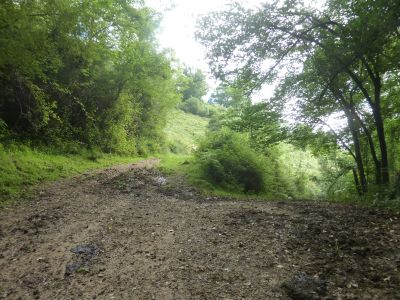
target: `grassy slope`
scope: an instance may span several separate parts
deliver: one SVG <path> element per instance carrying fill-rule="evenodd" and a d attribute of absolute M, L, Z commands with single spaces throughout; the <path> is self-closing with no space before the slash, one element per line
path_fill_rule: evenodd
<path fill-rule="evenodd" d="M 206 181 L 197 173 L 198 169 L 192 164 L 191 153 L 197 142 L 200 137 L 204 136 L 209 119 L 198 116 L 178 110 L 173 110 L 169 116 L 167 126 L 165 130 L 167 141 L 172 152 L 179 152 L 166 154 L 161 156 L 161 162 L 160 166 L 166 173 L 177 173 L 185 175 L 189 183 L 198 187 L 206 193 L 218 196 L 228 196 L 242 199 L 245 198 L 251 198 L 274 199 L 278 197 L 283 197 L 275 192 L 266 193 L 259 196 L 251 195 L 247 195 L 226 190 L 213 186 Z M 285 167 L 295 162 L 298 169 L 299 159 L 300 158 L 303 165 L 307 160 L 300 155 L 306 155 L 301 151 L 287 150 L 281 149 L 286 155 L 281 165 Z M 312 173 L 311 171 L 315 172 L 315 167 L 312 168 L 312 171 L 308 165 L 307 171 Z M 295 181 L 292 177 L 290 182 Z M 317 190 L 314 186 L 312 190 Z M 287 199 L 287 194 L 283 196 Z M 291 169 L 297 169 L 292 167 Z"/>
<path fill-rule="evenodd" d="M 167 141 L 171 148 L 177 149 L 179 153 L 169 153 L 161 155 L 160 168 L 165 172 L 171 174 L 180 174 L 185 176 L 189 183 L 201 189 L 205 194 L 209 194 L 215 196 L 227 196 L 240 199 L 251 199 L 262 198 L 252 195 L 248 196 L 243 194 L 229 192 L 222 189 L 215 188 L 199 177 L 192 165 L 191 158 L 192 157 L 191 153 L 197 145 L 199 139 L 205 135 L 209 119 L 181 111 L 182 110 L 173 110 L 169 116 L 165 130 Z"/>
<path fill-rule="evenodd" d="M 5 149 L 0 145 L 0 205 L 27 195 L 32 191 L 32 187 L 41 182 L 53 180 L 74 175 L 89 170 L 96 169 L 122 163 L 134 162 L 137 158 L 116 156 L 105 154 L 100 155 L 96 158 L 92 157 L 89 153 L 83 151 L 83 153 L 71 155 L 48 153 L 44 151 L 33 150 L 26 147 L 13 147 Z"/>
<path fill-rule="evenodd" d="M 160 155 L 161 161 L 160 166 L 163 171 L 171 174 L 177 173 L 185 176 L 189 183 L 196 186 L 201 189 L 204 193 L 216 196 L 227 196 L 239 199 L 260 199 L 264 200 L 273 199 L 282 199 L 282 196 L 272 193 L 268 193 L 260 195 L 248 195 L 240 193 L 234 193 L 212 186 L 200 178 L 192 164 L 191 153 L 199 138 L 204 136 L 209 119 L 198 116 L 178 110 L 174 110 L 169 115 L 168 123 L 165 132 L 170 148 L 175 148 L 178 153 L 171 153 Z M 290 184 L 294 184 L 296 175 L 302 176 L 306 178 L 309 191 L 311 194 L 303 198 L 312 199 L 321 199 L 321 187 L 318 187 L 314 181 L 310 181 L 311 177 L 316 178 L 320 176 L 321 169 L 317 164 L 317 160 L 308 152 L 292 149 L 290 145 L 283 144 L 280 149 L 280 163 Z M 383 206 L 395 209 L 396 211 L 400 210 L 400 206 L 399 201 L 391 201 L 394 203 L 384 203 Z M 370 206 L 371 202 L 365 201 L 362 203 L 352 198 L 345 202 L 357 203 L 363 205 Z M 344 202 L 343 199 L 337 199 L 333 202 Z M 288 198 L 285 195 L 284 199 Z"/>
<path fill-rule="evenodd" d="M 222 189 L 215 188 L 199 177 L 192 165 L 191 158 L 191 153 L 198 143 L 198 139 L 205 135 L 209 119 L 181 111 L 182 110 L 174 110 L 169 116 L 165 131 L 167 140 L 171 148 L 177 149 L 179 153 L 170 153 L 161 155 L 161 161 L 160 166 L 163 171 L 172 174 L 177 173 L 185 176 L 189 183 L 196 186 L 201 189 L 204 193 L 217 196 L 228 196 L 240 199 L 250 198 L 252 199 L 259 198 L 253 195 L 249 196 L 241 194 L 229 192 Z"/>
<path fill-rule="evenodd" d="M 179 153 L 190 153 L 193 149 L 197 143 L 198 138 L 202 137 L 205 133 L 207 124 L 208 126 L 209 119 L 188 113 L 186 113 L 180 110 L 172 110 L 168 117 L 167 125 L 165 129 L 166 136 L 169 147 L 172 152 Z"/>
<path fill-rule="evenodd" d="M 188 113 L 186 113 L 181 110 L 174 110 L 169 115 L 165 131 L 167 142 L 172 153 L 168 153 L 161 156 L 161 167 L 164 171 L 172 173 L 172 172 L 179 173 L 187 173 L 189 165 L 185 164 L 185 162 L 190 161 L 191 153 L 195 148 L 198 142 L 198 139 L 204 136 L 208 125 L 209 119 Z"/>

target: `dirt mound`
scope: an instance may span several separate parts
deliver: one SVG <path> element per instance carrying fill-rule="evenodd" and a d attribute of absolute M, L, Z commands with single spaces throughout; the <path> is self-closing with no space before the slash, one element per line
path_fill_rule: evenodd
<path fill-rule="evenodd" d="M 152 160 L 137 165 L 121 166 L 53 183 L 44 188 L 33 201 L 0 211 L 0 298 L 13 299 L 400 299 L 400 252 L 398 248 L 400 237 L 400 221 L 398 215 L 354 207 L 324 203 L 296 202 L 233 201 L 225 198 L 205 197 L 176 178 L 167 178 L 157 170 L 149 169 L 158 161 Z"/>

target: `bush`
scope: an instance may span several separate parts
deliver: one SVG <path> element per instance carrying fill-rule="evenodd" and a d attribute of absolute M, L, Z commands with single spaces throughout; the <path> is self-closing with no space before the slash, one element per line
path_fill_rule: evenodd
<path fill-rule="evenodd" d="M 172 141 L 168 142 L 168 151 L 175 154 L 183 153 L 187 153 L 188 152 L 185 145 L 182 142 L 178 141 Z"/>
<path fill-rule="evenodd" d="M 260 155 L 249 147 L 247 139 L 242 135 L 226 130 L 210 133 L 201 143 L 195 154 L 195 161 L 199 169 L 201 177 L 209 182 L 213 185 L 219 187 L 232 191 L 252 193 L 259 193 L 265 191 L 265 171 L 264 162 Z"/>
<path fill-rule="evenodd" d="M 180 104 L 180 109 L 181 109 L 186 112 L 187 112 L 204 117 L 205 117 L 209 116 L 210 112 L 209 111 L 208 105 L 201 100 L 197 98 L 193 97 L 191 97 L 184 102 Z"/>

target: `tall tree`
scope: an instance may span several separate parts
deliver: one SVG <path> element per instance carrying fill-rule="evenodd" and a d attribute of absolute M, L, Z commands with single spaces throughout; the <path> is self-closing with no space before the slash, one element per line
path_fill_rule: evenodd
<path fill-rule="evenodd" d="M 212 14 L 203 19 L 197 37 L 209 48 L 209 60 L 215 75 L 220 78 L 240 82 L 249 90 L 260 88 L 266 82 L 272 80 L 280 68 L 285 68 L 291 72 L 302 72 L 299 64 L 321 53 L 329 63 L 329 72 L 318 75 L 325 78 L 320 89 L 324 91 L 329 90 L 332 82 L 343 76 L 348 77 L 356 88 L 356 92 L 361 95 L 360 100 L 370 107 L 374 126 L 371 128 L 377 134 L 380 153 L 379 170 L 377 178 L 381 178 L 380 183 L 387 184 L 389 180 L 386 138 L 384 130 L 384 116 L 381 109 L 385 78 L 387 74 L 398 67 L 397 60 L 391 55 L 398 44 L 398 30 L 400 23 L 400 3 L 396 1 L 371 1 L 363 0 L 348 2 L 350 1 L 328 1 L 327 9 L 321 12 L 306 8 L 298 1 L 286 1 L 270 4 L 266 3 L 256 10 L 246 9 L 237 4 L 232 5 L 229 10 Z M 353 114 L 349 121 L 354 122 L 354 110 L 344 105 L 340 101 L 332 102 L 335 109 Z"/>
<path fill-rule="evenodd" d="M 207 85 L 206 78 L 202 71 L 198 69 L 193 70 L 187 66 L 183 71 L 184 78 L 182 79 L 182 83 L 180 87 L 180 91 L 182 94 L 182 100 L 185 101 L 191 98 L 195 98 L 200 99 L 207 94 L 208 87 Z"/>
<path fill-rule="evenodd" d="M 213 104 L 218 104 L 226 108 L 229 107 L 238 107 L 244 103 L 250 102 L 250 99 L 245 95 L 244 91 L 236 87 L 226 84 L 220 84 L 211 95 L 209 102 Z"/>
<path fill-rule="evenodd" d="M 159 17 L 151 10 L 142 5 L 140 1 L 123 0 L 89 1 L 70 0 L 50 1 L 46 0 L 30 1 L 13 1 L 5 0 L 0 6 L 0 118 L 7 124 L 8 128 L 19 135 L 51 143 L 58 140 L 71 140 L 103 148 L 108 151 L 134 151 L 140 139 L 146 139 L 158 143 L 167 108 L 172 106 L 178 99 L 169 59 L 159 51 L 154 37 Z"/>

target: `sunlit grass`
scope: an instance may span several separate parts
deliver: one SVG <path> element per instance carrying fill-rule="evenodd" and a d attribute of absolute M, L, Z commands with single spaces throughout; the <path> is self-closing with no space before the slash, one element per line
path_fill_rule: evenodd
<path fill-rule="evenodd" d="M 69 177 L 83 172 L 119 164 L 135 162 L 141 158 L 135 157 L 120 156 L 108 154 L 96 154 L 83 150 L 77 154 L 61 154 L 53 153 L 49 150 L 48 152 L 43 150 L 34 150 L 24 146 L 14 146 L 6 148 L 2 146 L 0 148 L 0 205 L 10 201 L 25 197 L 31 193 L 33 187 L 42 182 L 55 180 L 61 178 Z"/>
<path fill-rule="evenodd" d="M 164 131 L 165 132 L 169 150 L 175 153 L 188 153 L 192 152 L 195 148 L 197 144 L 198 139 L 204 136 L 209 120 L 210 119 L 187 113 L 181 110 L 177 109 L 171 111 L 168 116 L 167 125 Z"/>

